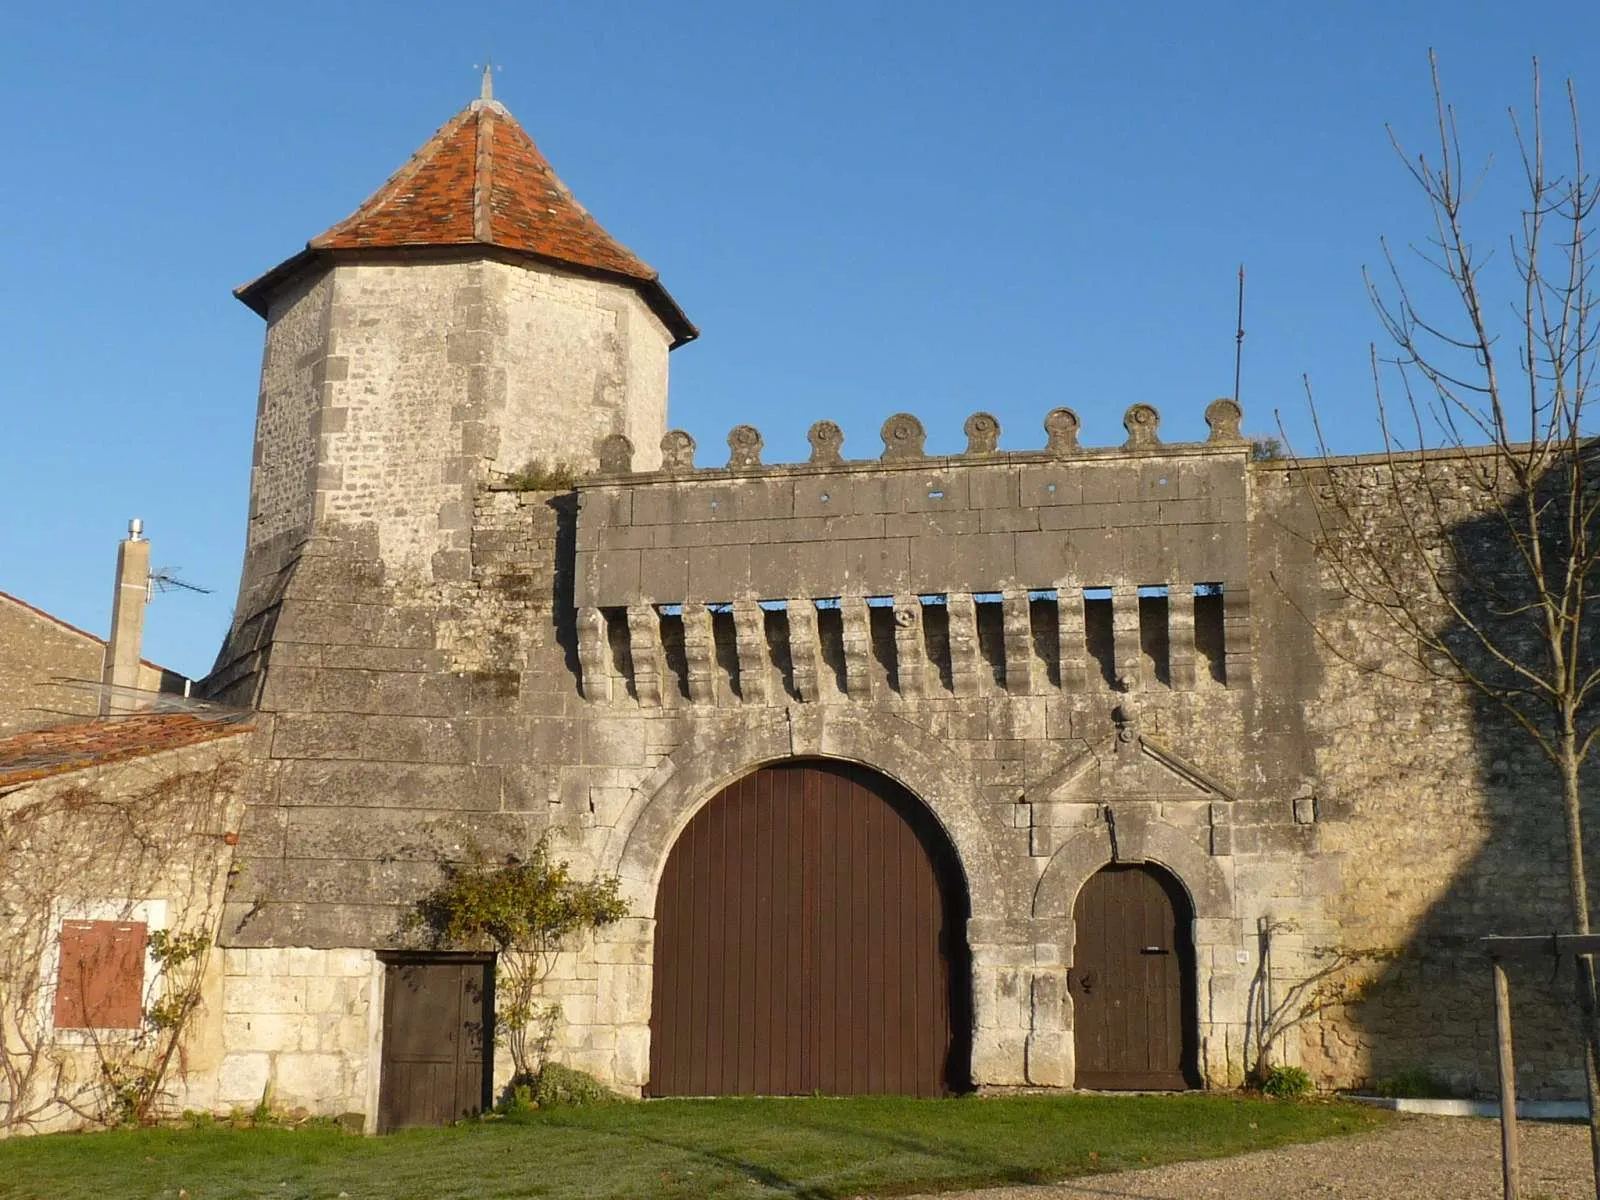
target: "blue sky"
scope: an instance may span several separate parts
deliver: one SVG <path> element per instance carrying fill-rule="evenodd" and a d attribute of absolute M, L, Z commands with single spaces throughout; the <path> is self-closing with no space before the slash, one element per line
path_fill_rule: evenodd
<path fill-rule="evenodd" d="M 1236 267 L 1249 270 L 1243 398 L 1247 430 L 1272 433 L 1279 408 L 1296 443 L 1306 441 L 1301 373 L 1311 375 L 1336 449 L 1377 445 L 1366 349 L 1379 332 L 1361 283 L 1385 233 L 1398 244 L 1427 235 L 1426 214 L 1387 141 L 1386 122 L 1420 148 L 1431 131 L 1427 49 L 1436 48 L 1475 162 L 1499 156 L 1484 191 L 1486 240 L 1503 237 L 1514 180 L 1505 107 L 1527 104 L 1530 55 L 1554 82 L 1570 75 L 1600 113 L 1600 6 L 1591 3 L 1011 4 L 772 2 L 429 4 L 91 4 L 14 5 L 0 41 L 0 112 L 7 158 L 0 189 L 0 588 L 99 634 L 108 626 L 114 546 L 131 515 L 144 518 L 157 561 L 216 592 L 157 596 L 149 612 L 146 655 L 189 674 L 205 673 L 230 619 L 242 548 L 262 322 L 228 294 L 349 212 L 473 95 L 485 53 L 504 65 L 495 88 L 590 212 L 656 268 L 704 336 L 673 355 L 671 414 L 716 462 L 728 428 L 746 420 L 763 429 L 769 462 L 804 458 L 806 426 L 827 416 L 845 427 L 847 455 L 874 456 L 881 420 L 900 409 L 922 416 L 932 452 L 960 449 L 963 418 L 981 408 L 1000 417 L 1003 448 L 1043 445 L 1042 415 L 1062 403 L 1080 412 L 1086 444 L 1117 444 L 1128 404 L 1155 403 L 1167 441 L 1202 437 L 1204 404 L 1231 391 Z"/>

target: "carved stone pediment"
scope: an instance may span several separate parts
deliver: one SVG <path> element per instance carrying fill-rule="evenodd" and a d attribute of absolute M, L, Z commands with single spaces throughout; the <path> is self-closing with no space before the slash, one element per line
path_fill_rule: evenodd
<path fill-rule="evenodd" d="M 1200 767 L 1147 736 L 1135 732 L 1130 736 L 1116 736 L 1094 745 L 1026 788 L 1022 800 L 1034 804 L 1106 803 L 1112 801 L 1235 801 L 1235 792 Z"/>

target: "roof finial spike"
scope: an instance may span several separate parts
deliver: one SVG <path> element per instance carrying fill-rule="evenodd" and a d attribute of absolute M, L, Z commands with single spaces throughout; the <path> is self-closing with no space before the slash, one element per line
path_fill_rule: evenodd
<path fill-rule="evenodd" d="M 484 102 L 493 101 L 493 89 L 492 78 L 493 66 L 491 62 L 486 59 L 482 75 L 480 98 Z"/>

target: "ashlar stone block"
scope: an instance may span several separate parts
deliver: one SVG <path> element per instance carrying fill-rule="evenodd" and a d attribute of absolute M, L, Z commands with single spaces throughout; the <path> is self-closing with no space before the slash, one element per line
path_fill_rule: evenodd
<path fill-rule="evenodd" d="M 271 1078 L 272 1056 L 266 1052 L 226 1053 L 218 1072 L 216 1096 L 219 1104 L 242 1107 L 252 1105 L 266 1097 L 268 1083 Z"/>
<path fill-rule="evenodd" d="M 349 1061 L 344 1055 L 299 1052 L 278 1054 L 275 1065 L 274 1098 L 285 1107 L 299 1106 L 322 1112 L 330 1104 L 342 1104 L 348 1092 Z"/>

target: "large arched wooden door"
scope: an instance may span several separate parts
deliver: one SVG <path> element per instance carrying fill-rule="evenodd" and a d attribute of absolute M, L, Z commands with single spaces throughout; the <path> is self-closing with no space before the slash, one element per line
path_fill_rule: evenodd
<path fill-rule="evenodd" d="M 1073 1000 L 1077 1087 L 1112 1089 L 1179 1089 L 1199 1085 L 1195 958 L 1190 901 L 1180 883 L 1163 869 L 1145 864 L 1108 866 L 1091 877 L 1081 890 L 1074 909 L 1075 947 L 1068 988 Z"/>
<path fill-rule="evenodd" d="M 851 764 L 799 760 L 762 769 L 720 792 L 690 820 L 668 857 L 657 898 L 651 1036 L 650 1095 L 889 1093 L 935 1095 L 968 1087 L 970 1027 L 965 888 L 949 842 L 918 800 L 891 780 Z"/>

